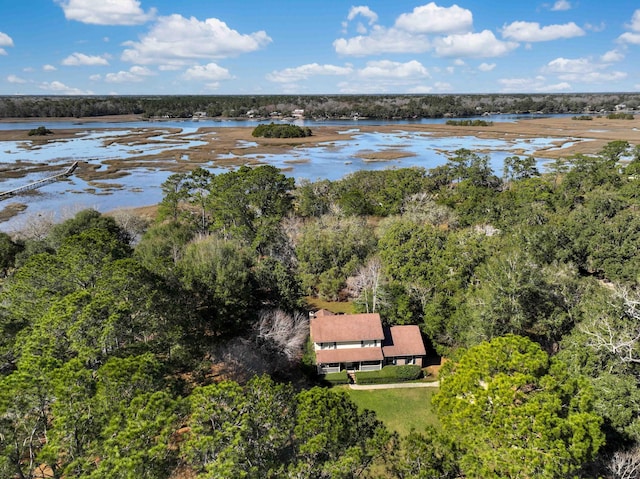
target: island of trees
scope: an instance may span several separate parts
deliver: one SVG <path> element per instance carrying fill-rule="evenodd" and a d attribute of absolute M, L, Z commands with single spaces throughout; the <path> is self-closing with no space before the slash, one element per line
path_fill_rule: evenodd
<path fill-rule="evenodd" d="M 302 138 L 312 136 L 312 132 L 310 128 L 307 127 L 303 128 L 299 126 L 291 124 L 276 124 L 272 122 L 268 124 L 260 124 L 253 130 L 252 135 L 253 137 L 276 138 Z"/>
<path fill-rule="evenodd" d="M 152 224 L 126 213 L 105 216 L 88 209 L 60 224 L 25 229 L 20 236 L 0 235 L 0 476 L 10 478 L 236 478 L 344 478 L 633 477 L 640 461 L 640 363 L 639 306 L 640 254 L 639 148 L 617 140 L 595 155 L 552 160 L 541 174 L 533 158 L 509 157 L 500 173 L 490 170 L 488 157 L 460 149 L 440 167 L 357 172 L 337 181 L 295 182 L 272 166 L 244 167 L 217 176 L 201 168 L 171 176 L 162 186 L 164 197 Z M 353 302 L 357 311 L 378 311 L 388 324 L 419 324 L 433 351 L 446 358 L 434 403 L 439 425 L 401 435 L 389 430 L 371 411 L 359 410 L 341 389 L 326 387 L 315 374 L 306 349 L 308 298 Z"/>

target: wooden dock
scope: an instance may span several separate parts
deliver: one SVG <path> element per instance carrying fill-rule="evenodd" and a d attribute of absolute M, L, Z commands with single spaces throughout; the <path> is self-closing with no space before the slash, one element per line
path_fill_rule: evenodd
<path fill-rule="evenodd" d="M 36 181 L 5 192 L 0 192 L 0 201 L 25 191 L 36 189 L 59 180 L 59 179 L 68 177 L 74 172 L 78 165 L 78 161 L 75 161 L 69 168 L 63 172 L 58 174 L 41 179 Z"/>

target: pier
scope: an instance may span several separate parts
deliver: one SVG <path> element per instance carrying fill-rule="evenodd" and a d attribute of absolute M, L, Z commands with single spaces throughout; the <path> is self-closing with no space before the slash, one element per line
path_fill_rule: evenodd
<path fill-rule="evenodd" d="M 62 178 L 68 177 L 74 172 L 78 165 L 78 161 L 75 161 L 70 167 L 63 172 L 52 176 L 47 177 L 25 185 L 4 192 L 0 192 L 0 201 L 17 194 L 22 192 L 31 190 L 39 188 L 43 186 L 54 182 Z"/>

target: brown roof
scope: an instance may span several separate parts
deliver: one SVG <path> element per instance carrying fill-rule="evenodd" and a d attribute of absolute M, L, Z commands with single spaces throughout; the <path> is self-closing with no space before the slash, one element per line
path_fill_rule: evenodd
<path fill-rule="evenodd" d="M 368 361 L 383 360 L 383 355 L 380 347 L 364 347 L 362 348 L 336 349 L 328 350 L 315 350 L 317 364 L 318 363 L 338 363 L 347 362 Z"/>
<path fill-rule="evenodd" d="M 389 329 L 389 335 L 386 339 L 383 346 L 384 357 L 413 356 L 422 356 L 426 355 L 426 351 L 419 327 L 415 325 L 404 325 L 400 326 L 394 326 Z"/>
<path fill-rule="evenodd" d="M 321 315 L 311 319 L 310 326 L 310 333 L 313 341 L 318 343 L 323 342 L 336 342 L 384 339 L 381 321 L 379 314 L 375 313 L 370 313 L 366 314 L 338 315 Z"/>

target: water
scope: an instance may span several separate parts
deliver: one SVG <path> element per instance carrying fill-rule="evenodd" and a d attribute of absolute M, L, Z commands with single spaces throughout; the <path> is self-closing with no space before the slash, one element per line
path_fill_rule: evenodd
<path fill-rule="evenodd" d="M 417 166 L 429 169 L 445 163 L 448 155 L 461 148 L 488 155 L 490 166 L 500 175 L 504 159 L 515 154 L 526 157 L 541 148 L 557 148 L 559 144 L 572 139 L 545 138 L 525 139 L 482 139 L 470 136 L 448 137 L 435 137 L 426 132 L 403 131 L 402 126 L 411 122 L 393 122 L 399 128 L 392 132 L 376 132 L 358 133 L 358 126 L 365 121 L 353 121 L 312 123 L 316 125 L 337 124 L 344 127 L 343 134 L 354 134 L 353 138 L 307 147 L 292 148 L 287 154 L 245 154 L 240 158 L 278 167 L 297 180 L 304 178 L 312 180 L 326 179 L 335 180 L 358 170 L 374 170 Z M 100 170 L 107 167 L 110 160 L 142 159 L 146 156 L 170 151 L 164 163 L 175 161 L 176 151 L 182 151 L 182 159 L 187 159 L 191 147 L 204 144 L 197 133 L 198 128 L 205 126 L 253 126 L 256 122 L 202 120 L 198 122 L 180 121 L 113 123 L 89 123 L 81 125 L 71 122 L 0 123 L 0 129 L 31 129 L 42 125 L 51 129 L 77 128 L 78 133 L 70 139 L 51 142 L 32 149 L 30 141 L 0 141 L 0 165 L 22 162 L 28 174 L 18 179 L 0 176 L 0 191 L 6 191 L 51 174 L 32 171 L 43 165 L 58 167 L 61 172 L 74 161 L 84 161 Z M 0 224 L 0 231 L 11 232 L 19 230 L 26 219 L 34 215 L 55 214 L 62 216 L 65 211 L 92 208 L 104 212 L 116 209 L 157 204 L 162 198 L 161 184 L 173 173 L 167 167 L 149 162 L 143 167 L 126 169 L 126 176 L 110 180 L 86 182 L 75 176 L 31 192 L 27 195 L 20 195 L 0 202 L 0 209 L 15 203 L 28 205 L 26 210 L 9 220 Z M 159 134 L 141 142 L 122 143 L 104 142 L 115 137 L 124 137 L 141 128 L 155 130 Z M 362 158 L 368 152 L 401 151 L 414 155 L 393 160 L 369 161 Z M 200 165 L 215 173 L 227 171 L 212 162 Z M 251 142 L 239 142 L 238 150 L 256 145 Z M 513 121 L 514 117 L 500 115 L 501 120 Z M 217 155 L 216 159 L 233 158 L 233 155 Z M 414 123 L 444 121 L 440 120 L 419 120 Z M 172 130 L 177 128 L 181 131 L 177 136 Z M 101 127 L 118 130 L 101 131 Z"/>

